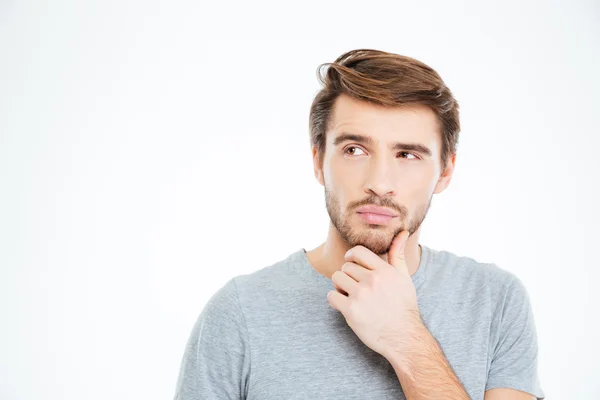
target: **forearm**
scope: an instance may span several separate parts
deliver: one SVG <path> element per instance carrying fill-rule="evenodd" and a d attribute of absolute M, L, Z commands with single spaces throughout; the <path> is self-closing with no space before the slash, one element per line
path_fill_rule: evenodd
<path fill-rule="evenodd" d="M 470 400 L 469 396 L 465 390 L 446 359 L 440 346 L 425 326 L 419 321 L 413 329 L 409 340 L 405 340 L 389 352 L 386 356 L 397 375 L 407 400 L 436 399 L 461 400 Z"/>

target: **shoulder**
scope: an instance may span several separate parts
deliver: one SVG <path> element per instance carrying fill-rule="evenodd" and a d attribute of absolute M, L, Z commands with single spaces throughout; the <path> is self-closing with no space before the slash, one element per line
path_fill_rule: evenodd
<path fill-rule="evenodd" d="M 506 285 L 518 279 L 515 274 L 503 268 L 496 263 L 483 261 L 470 256 L 458 254 L 451 251 L 430 249 L 431 254 L 429 263 L 437 274 L 442 270 L 448 274 L 458 275 L 463 279 L 485 280 L 489 283 L 500 285 Z"/>
<path fill-rule="evenodd" d="M 235 280 L 235 278 L 230 278 L 211 295 L 203 308 L 201 312 L 200 319 L 206 322 L 220 321 L 224 319 L 234 319 L 240 312 L 239 300 Z"/>
<path fill-rule="evenodd" d="M 427 281 L 435 287 L 447 287 L 458 291 L 485 294 L 497 301 L 502 302 L 510 296 L 526 296 L 526 291 L 524 285 L 517 275 L 495 263 L 481 260 L 470 256 L 457 254 L 451 251 L 430 249 L 430 257 L 427 267 Z"/>
<path fill-rule="evenodd" d="M 232 280 L 238 292 L 238 296 L 245 296 L 253 294 L 283 290 L 290 291 L 296 286 L 306 283 L 307 270 L 303 262 L 301 250 L 296 250 L 288 255 L 265 266 L 261 267 L 250 273 L 235 276 Z"/>
<path fill-rule="evenodd" d="M 261 267 L 250 273 L 236 275 L 231 278 L 215 292 L 206 304 L 204 314 L 227 315 L 239 318 L 248 318 L 267 311 L 281 308 L 281 303 L 295 297 L 289 295 L 305 293 L 310 281 L 310 276 L 304 263 L 300 249 L 268 265 Z"/>

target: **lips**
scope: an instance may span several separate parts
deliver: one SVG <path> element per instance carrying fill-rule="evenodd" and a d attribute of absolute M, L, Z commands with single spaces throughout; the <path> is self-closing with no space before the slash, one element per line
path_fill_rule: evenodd
<path fill-rule="evenodd" d="M 370 206 L 365 206 L 361 207 L 356 211 L 359 213 L 365 213 L 381 215 L 393 217 L 397 216 L 397 213 L 389 209 L 382 207 L 374 206 L 368 205 Z"/>

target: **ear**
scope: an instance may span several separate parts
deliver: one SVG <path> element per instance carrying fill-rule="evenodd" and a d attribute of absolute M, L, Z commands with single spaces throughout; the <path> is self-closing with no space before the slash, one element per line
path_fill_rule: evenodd
<path fill-rule="evenodd" d="M 437 182 L 436 186 L 434 190 L 434 195 L 443 192 L 449 185 L 454 171 L 456 159 L 456 154 L 452 154 L 448 160 L 446 164 L 445 168 Z"/>
<path fill-rule="evenodd" d="M 321 185 L 324 185 L 323 174 L 323 170 L 322 166 L 319 161 L 319 155 L 316 146 L 312 146 L 313 163 L 314 169 L 314 173 L 316 178 Z"/>

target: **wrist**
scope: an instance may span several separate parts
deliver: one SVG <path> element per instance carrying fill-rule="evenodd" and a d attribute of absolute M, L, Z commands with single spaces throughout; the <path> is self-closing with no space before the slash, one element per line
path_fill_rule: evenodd
<path fill-rule="evenodd" d="M 410 318 L 406 318 L 404 323 L 398 331 L 398 335 L 391 340 L 386 347 L 382 355 L 390 361 L 392 365 L 397 364 L 401 367 L 401 363 L 410 359 L 412 354 L 421 352 L 427 336 L 429 332 L 425 326 L 418 312 Z"/>

